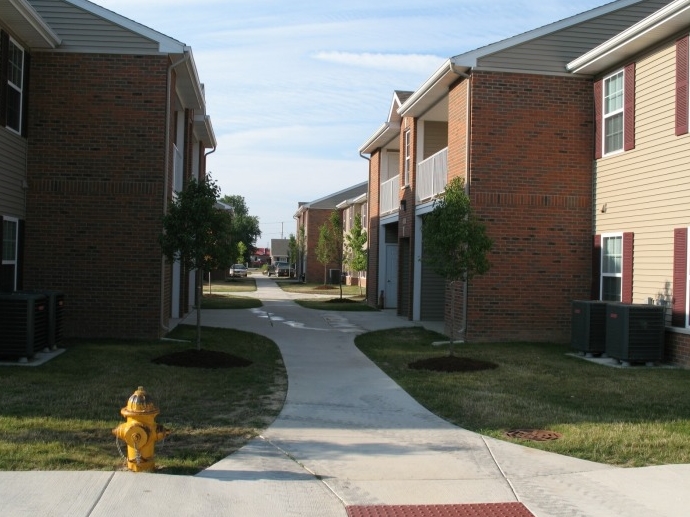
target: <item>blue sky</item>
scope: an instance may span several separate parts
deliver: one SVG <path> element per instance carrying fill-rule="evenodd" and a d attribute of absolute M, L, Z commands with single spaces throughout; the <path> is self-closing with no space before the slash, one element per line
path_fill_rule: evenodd
<path fill-rule="evenodd" d="M 358 149 L 387 118 L 394 90 L 416 90 L 450 57 L 603 5 L 607 0 L 425 0 L 352 0 L 340 2 L 309 0 L 196 0 L 95 0 L 97 4 L 191 46 L 201 81 L 205 84 L 207 105 L 219 147 L 208 159 L 208 169 L 225 194 L 243 195 L 251 213 L 259 217 L 263 235 L 255 245 L 267 247 L 271 239 L 295 233 L 294 214 L 300 201 L 311 201 L 367 180 L 367 161 L 359 156 Z"/>

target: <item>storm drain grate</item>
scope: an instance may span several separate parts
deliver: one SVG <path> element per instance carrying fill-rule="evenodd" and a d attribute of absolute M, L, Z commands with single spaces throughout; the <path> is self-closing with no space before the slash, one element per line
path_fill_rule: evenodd
<path fill-rule="evenodd" d="M 562 437 L 562 435 L 556 432 L 548 430 L 532 429 L 514 429 L 505 432 L 505 435 L 511 438 L 516 438 L 534 441 L 547 441 L 556 440 Z"/>
<path fill-rule="evenodd" d="M 479 504 L 444 505 L 379 506 L 351 506 L 347 508 L 347 517 L 534 517 L 522 503 L 481 503 Z"/>

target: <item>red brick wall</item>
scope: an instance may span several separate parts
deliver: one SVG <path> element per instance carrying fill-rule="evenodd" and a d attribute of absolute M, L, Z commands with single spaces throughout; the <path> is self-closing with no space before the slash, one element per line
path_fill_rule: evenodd
<path fill-rule="evenodd" d="M 415 201 L 416 165 L 418 160 L 417 147 L 418 127 L 415 119 L 406 116 L 403 120 L 400 136 L 400 169 L 401 173 L 400 180 L 401 189 L 400 200 L 405 201 L 406 209 L 399 211 L 398 233 L 399 245 L 399 265 L 402 274 L 399 275 L 397 313 L 412 320 L 413 314 L 413 284 L 414 278 L 413 271 L 415 266 L 414 253 L 415 245 L 414 241 L 415 229 Z M 409 129 L 411 136 L 410 169 L 410 185 L 404 188 L 404 165 L 405 155 L 404 134 Z M 402 271 L 403 264 L 409 264 L 409 271 Z"/>
<path fill-rule="evenodd" d="M 380 214 L 380 201 L 379 196 L 381 179 L 380 176 L 381 154 L 380 150 L 377 150 L 371 154 L 369 164 L 368 191 L 368 227 L 366 228 L 368 236 L 368 261 L 366 291 L 367 303 L 373 307 L 377 307 L 379 298 L 379 280 L 378 276 L 379 266 L 379 248 L 380 238 L 379 234 Z"/>
<path fill-rule="evenodd" d="M 665 331 L 665 341 L 664 360 L 682 366 L 686 368 L 690 368 L 690 335 L 671 331 Z"/>
<path fill-rule="evenodd" d="M 318 283 L 323 284 L 324 280 L 324 265 L 318 261 L 316 253 L 316 247 L 319 240 L 320 228 L 330 216 L 332 209 L 322 209 L 308 208 L 305 219 L 306 223 L 305 231 L 306 235 L 306 264 L 305 279 L 307 283 Z M 326 281 L 330 282 L 329 274 L 331 269 L 339 269 L 339 265 L 335 263 L 327 265 L 325 271 L 326 277 Z"/>
<path fill-rule="evenodd" d="M 161 251 L 157 240 L 161 227 L 164 191 L 167 57 L 157 56 L 132 56 L 82 55 L 63 53 L 36 53 L 32 56 L 28 132 L 28 172 L 25 287 L 57 289 L 66 293 L 65 330 L 66 336 L 141 338 L 160 336 L 161 288 Z M 170 268 L 166 266 L 163 291 L 168 300 Z M 164 309 L 169 315 L 169 302 Z"/>
<path fill-rule="evenodd" d="M 588 299 L 591 271 L 593 116 L 591 82 L 579 79 L 522 74 L 476 72 L 472 74 L 470 173 L 470 197 L 476 213 L 486 225 L 494 244 L 490 257 L 492 268 L 487 274 L 471 281 L 469 288 L 467 337 L 469 341 L 512 341 L 527 340 L 568 342 L 570 334 L 570 304 L 573 299 Z M 451 95 L 452 110 L 464 95 Z"/>

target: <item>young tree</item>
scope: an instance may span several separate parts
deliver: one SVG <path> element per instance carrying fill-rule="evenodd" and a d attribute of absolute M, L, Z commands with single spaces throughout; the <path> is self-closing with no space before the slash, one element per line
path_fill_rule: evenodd
<path fill-rule="evenodd" d="M 327 265 L 336 261 L 339 265 L 342 272 L 343 248 L 343 235 L 340 217 L 338 211 L 334 210 L 329 217 L 319 229 L 319 239 L 315 251 L 318 262 L 324 265 L 324 285 L 327 285 Z M 342 284 L 339 280 L 340 296 L 342 299 Z"/>
<path fill-rule="evenodd" d="M 237 255 L 236 262 L 241 264 L 246 262 L 245 261 L 245 255 L 247 251 L 247 246 L 243 243 L 245 242 L 239 241 L 241 242 L 238 242 L 236 247 L 237 251 Z"/>
<path fill-rule="evenodd" d="M 452 287 L 454 282 L 465 282 L 475 276 L 483 274 L 489 270 L 490 264 L 487 255 L 492 246 L 492 240 L 488 237 L 484 226 L 473 213 L 469 198 L 464 188 L 464 181 L 460 178 L 454 178 L 447 184 L 443 196 L 435 201 L 433 210 L 423 219 L 422 234 L 426 250 L 424 261 L 437 273 L 445 278 Z M 451 340 L 450 353 L 453 354 L 453 333 L 451 324 Z M 454 296 L 451 296 L 451 314 L 454 308 Z"/>
<path fill-rule="evenodd" d="M 245 244 L 245 248 L 241 253 L 238 249 L 234 255 L 242 254 L 242 258 L 237 261 L 241 263 L 249 262 L 249 253 L 255 249 L 255 244 L 257 240 L 261 235 L 258 217 L 249 215 L 249 209 L 243 196 L 237 195 L 225 195 L 219 200 L 233 208 L 232 227 L 232 234 L 233 242 L 239 245 L 240 241 Z"/>
<path fill-rule="evenodd" d="M 362 227 L 361 214 L 356 214 L 353 226 L 349 232 L 345 236 L 345 248 L 346 250 L 345 263 L 350 270 L 360 273 L 367 270 L 367 253 L 364 247 L 366 245 L 368 236 L 366 230 Z M 361 280 L 359 283 L 360 295 L 362 294 Z"/>
<path fill-rule="evenodd" d="M 167 213 L 163 218 L 163 233 L 158 237 L 164 255 L 171 264 L 178 260 L 186 270 L 197 270 L 196 280 L 197 300 L 197 349 L 201 350 L 201 318 L 202 276 L 204 271 L 220 268 L 228 268 L 233 259 L 232 230 L 232 218 L 229 211 L 217 208 L 216 203 L 220 189 L 210 176 L 200 180 L 192 179 L 170 204 Z"/>
<path fill-rule="evenodd" d="M 288 240 L 288 261 L 292 269 L 292 264 L 297 264 L 299 254 L 298 249 L 298 242 L 294 234 L 290 234 Z"/>

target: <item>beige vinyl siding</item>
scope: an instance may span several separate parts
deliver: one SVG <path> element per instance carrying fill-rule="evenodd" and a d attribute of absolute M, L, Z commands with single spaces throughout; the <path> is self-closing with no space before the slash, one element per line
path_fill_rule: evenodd
<path fill-rule="evenodd" d="M 675 137 L 675 45 L 671 42 L 636 63 L 636 146 L 633 150 L 597 160 L 595 172 L 595 228 L 597 234 L 619 232 L 634 232 L 634 256 L 633 303 L 647 303 L 648 298 L 670 300 L 673 266 L 673 228 L 690 225 L 690 135 Z M 606 204 L 606 213 L 601 212 Z"/>
<path fill-rule="evenodd" d="M 56 2 L 52 0 L 30 0 L 31 4 L 34 8 L 62 40 L 60 51 L 119 53 L 132 54 L 130 53 L 154 54 L 159 52 L 159 44 L 120 26 L 103 19 L 66 2 Z"/>
<path fill-rule="evenodd" d="M 430 121 L 424 121 L 424 146 L 422 159 L 425 159 L 440 151 L 448 146 L 448 122 Z"/>
<path fill-rule="evenodd" d="M 4 128 L 0 128 L 0 214 L 25 219 L 25 193 L 22 186 L 26 178 L 26 140 Z"/>
<path fill-rule="evenodd" d="M 535 70 L 554 73 L 565 73 L 565 64 L 578 57 L 642 19 L 668 4 L 671 0 L 647 0 L 559 31 L 520 44 L 479 59 L 477 63 L 479 67 L 531 71 Z"/>

